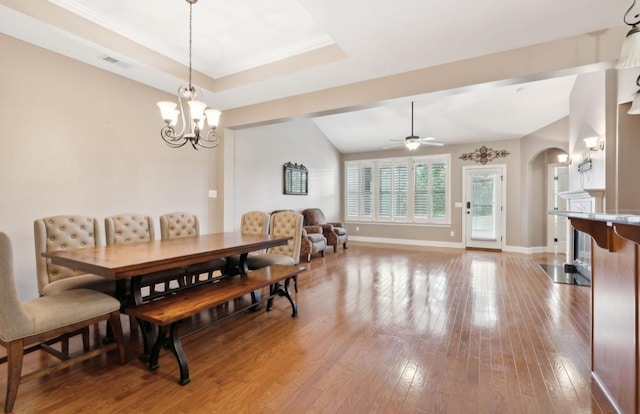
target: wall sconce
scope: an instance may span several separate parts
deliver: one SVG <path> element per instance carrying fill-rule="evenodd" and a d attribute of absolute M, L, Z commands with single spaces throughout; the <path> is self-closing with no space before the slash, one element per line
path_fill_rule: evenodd
<path fill-rule="evenodd" d="M 633 0 L 632 4 L 626 12 L 623 19 L 625 24 L 631 26 L 631 30 L 627 34 L 622 46 L 620 59 L 618 61 L 615 66 L 616 69 L 622 69 L 640 66 L 640 28 L 637 27 L 640 22 L 638 13 L 634 17 L 635 21 L 628 20 L 629 15 L 636 3 L 636 0 Z"/>
<path fill-rule="evenodd" d="M 600 137 L 594 136 L 596 137 L 591 137 L 585 138 L 582 140 L 586 143 L 585 144 L 589 151 L 604 150 L 604 143 L 603 141 L 598 138 Z"/>
<path fill-rule="evenodd" d="M 558 154 L 557 157 L 559 163 L 565 165 L 571 165 L 571 158 L 568 153 L 567 155 L 566 153 L 564 154 Z"/>

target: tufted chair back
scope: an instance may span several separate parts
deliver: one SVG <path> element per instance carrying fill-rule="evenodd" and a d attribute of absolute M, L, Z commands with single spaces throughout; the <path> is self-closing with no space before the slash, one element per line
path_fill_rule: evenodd
<path fill-rule="evenodd" d="M 300 213 L 289 211 L 283 211 L 272 214 L 271 218 L 270 231 L 271 236 L 292 236 L 293 238 L 286 245 L 273 247 L 268 250 L 267 254 L 278 254 L 292 257 L 297 265 L 299 262 L 303 217 Z"/>
<path fill-rule="evenodd" d="M 251 212 L 244 213 L 241 218 L 241 233 L 246 234 L 250 234 L 265 235 L 269 234 L 269 229 L 270 217 L 268 213 L 260 211 L 249 211 Z"/>
<path fill-rule="evenodd" d="M 123 244 L 136 242 L 151 241 L 155 239 L 153 222 L 151 217 L 138 214 L 120 214 L 105 218 L 105 227 L 106 241 L 107 245 Z"/>
<path fill-rule="evenodd" d="M 170 213 L 160 216 L 160 221 L 161 239 L 164 240 L 199 235 L 199 222 L 197 216 L 193 214 L 184 212 L 176 212 L 174 213 Z"/>
<path fill-rule="evenodd" d="M 97 220 L 91 217 L 76 215 L 61 215 L 34 220 L 34 232 L 38 289 L 43 296 L 46 286 L 54 282 L 84 274 L 84 272 L 73 270 L 69 268 L 52 264 L 49 260 L 42 257 L 40 253 L 63 250 L 93 247 L 100 245 L 101 236 Z"/>

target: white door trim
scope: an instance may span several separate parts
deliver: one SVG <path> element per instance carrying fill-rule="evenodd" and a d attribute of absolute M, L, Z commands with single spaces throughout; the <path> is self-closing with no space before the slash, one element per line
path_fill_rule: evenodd
<path fill-rule="evenodd" d="M 462 193 L 463 197 L 462 220 L 462 241 L 463 247 L 477 247 L 482 248 L 481 243 L 475 244 L 472 246 L 467 246 L 467 222 L 466 218 L 467 212 L 466 205 L 467 201 L 467 175 L 469 171 L 496 170 L 500 170 L 502 178 L 501 183 L 501 215 L 500 219 L 501 223 L 501 233 L 499 243 L 493 242 L 487 243 L 486 248 L 497 249 L 495 248 L 502 250 L 506 243 L 506 219 L 507 213 L 506 208 L 507 190 L 506 192 L 507 185 L 506 164 L 497 164 L 493 165 L 462 166 Z"/>

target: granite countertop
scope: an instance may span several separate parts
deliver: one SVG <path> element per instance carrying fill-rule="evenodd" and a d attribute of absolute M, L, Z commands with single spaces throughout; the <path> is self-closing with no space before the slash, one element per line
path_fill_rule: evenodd
<path fill-rule="evenodd" d="M 632 210 L 610 211 L 594 213 L 581 212 L 577 211 L 564 211 L 550 210 L 548 214 L 573 218 L 587 219 L 596 221 L 600 221 L 613 223 L 635 225 L 640 226 L 640 210 Z"/>

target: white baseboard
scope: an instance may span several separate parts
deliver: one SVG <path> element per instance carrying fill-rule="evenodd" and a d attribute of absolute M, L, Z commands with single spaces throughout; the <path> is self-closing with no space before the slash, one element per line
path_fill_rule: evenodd
<path fill-rule="evenodd" d="M 385 238 L 374 237 L 358 236 L 349 236 L 349 241 L 355 241 L 375 243 L 390 244 L 406 245 L 417 246 L 432 247 L 455 248 L 461 248 L 463 247 L 461 243 L 443 242 L 424 240 L 403 239 Z"/>
<path fill-rule="evenodd" d="M 503 249 L 504 252 L 508 252 L 526 254 L 534 254 L 545 253 L 548 251 L 547 250 L 546 246 L 534 247 L 509 246 L 505 246 Z"/>
<path fill-rule="evenodd" d="M 454 248 L 460 249 L 464 248 L 463 244 L 458 242 L 444 242 L 425 240 L 404 239 L 386 238 L 359 236 L 349 236 L 349 241 L 360 242 L 405 245 L 429 247 Z M 547 248 L 543 246 L 541 247 L 531 247 L 509 246 L 505 246 L 503 249 L 504 252 L 520 253 L 525 254 L 534 254 L 547 252 Z"/>

